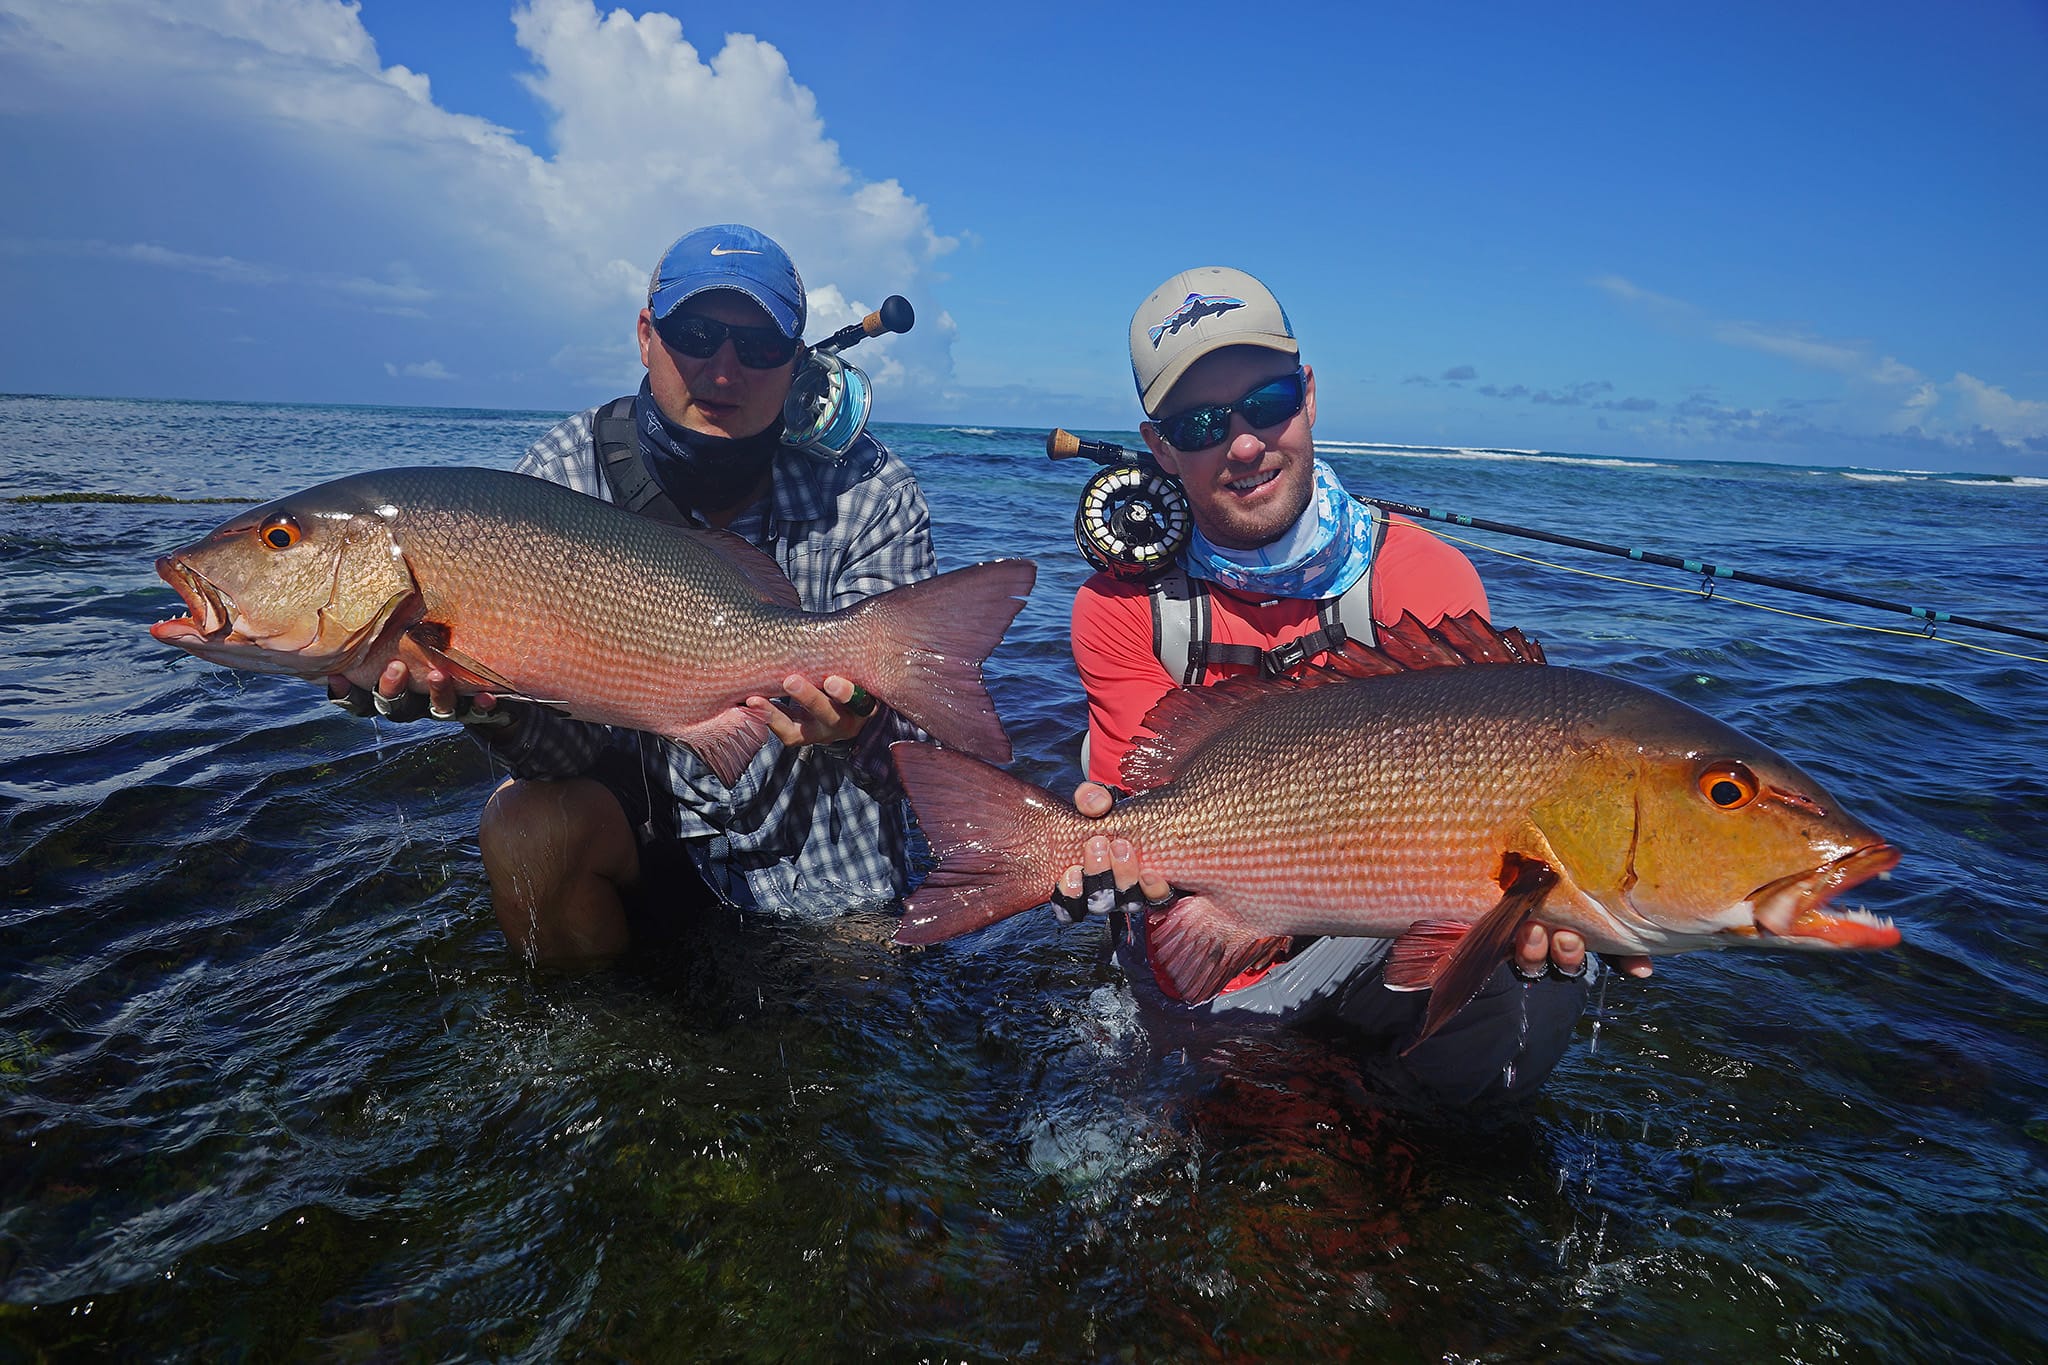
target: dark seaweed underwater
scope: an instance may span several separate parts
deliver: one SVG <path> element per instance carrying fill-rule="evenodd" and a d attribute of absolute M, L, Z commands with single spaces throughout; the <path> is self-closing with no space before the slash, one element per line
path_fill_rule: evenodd
<path fill-rule="evenodd" d="M 2048 748 L 2048 648 L 1962 629 L 1918 639 L 1911 620 L 1728 585 L 1707 600 L 1684 574 L 1469 532 L 1499 620 L 1540 634 L 1553 658 L 1662 688 L 1791 755 L 1907 853 L 1897 873 L 1851 898 L 1899 922 L 1905 945 L 1875 956 L 1688 954 L 1599 991 L 1571 1052 L 1527 1111 L 1481 1118 L 1400 1112 L 1371 1093 L 1338 1039 L 1250 1029 L 1176 1033 L 1149 1024 L 1100 958 L 1101 928 L 1057 929 L 1044 911 L 932 951 L 893 949 L 889 916 L 715 925 L 607 971 L 537 971 L 504 948 L 474 847 L 476 810 L 498 774 L 463 735 L 347 719 L 302 681 L 229 673 L 154 643 L 145 628 L 174 607 L 150 560 L 229 513 L 218 504 L 19 501 L 72 492 L 264 499 L 340 473 L 407 462 L 509 465 L 555 414 L 0 398 L 0 1267 L 0 1359 L 697 1359 L 2028 1360 L 2048 1355 Z M 2046 629 L 2048 481 L 1325 444 L 1353 489 Z M 1041 564 L 1040 585 L 988 671 L 1025 777 L 1070 792 L 1083 710 L 1064 641 L 1068 603 L 1086 571 L 1069 538 L 1083 471 L 1044 460 L 1041 431 L 884 427 L 928 489 L 943 566 L 1020 553 Z"/>

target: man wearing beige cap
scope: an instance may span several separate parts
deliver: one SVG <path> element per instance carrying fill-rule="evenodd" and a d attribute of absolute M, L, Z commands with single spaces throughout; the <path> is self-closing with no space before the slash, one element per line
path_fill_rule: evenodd
<path fill-rule="evenodd" d="M 1405 518 L 1384 516 L 1353 499 L 1314 452 L 1315 380 L 1283 307 L 1260 281 L 1237 269 L 1205 267 L 1176 274 L 1149 295 L 1131 320 L 1130 349 L 1135 385 L 1148 418 L 1140 432 L 1161 469 L 1181 483 L 1194 533 L 1165 575 L 1147 584 L 1098 572 L 1077 592 L 1072 621 L 1073 655 L 1089 696 L 1088 772 L 1075 803 L 1090 816 L 1108 812 L 1120 763 L 1153 706 L 1172 689 L 1314 662 L 1349 639 L 1371 645 L 1376 629 L 1411 613 L 1427 625 L 1470 611 L 1487 612 L 1485 589 L 1465 556 Z M 1388 940 L 1340 938 L 1297 939 L 1289 957 L 1260 972 L 1243 974 L 1198 1010 L 1204 1013 L 1340 1021 L 1375 1040 L 1367 1057 L 1386 1086 L 1450 1104 L 1515 1099 L 1531 1093 L 1561 1057 L 1586 1000 L 1590 961 L 1579 935 L 1531 924 L 1479 996 L 1451 1024 L 1403 1058 L 1399 1051 L 1419 1025 L 1426 995 L 1391 991 L 1379 980 Z M 1062 917 L 1111 912 L 1119 957 L 1136 988 L 1150 996 L 1151 974 L 1142 968 L 1144 916 L 1114 909 L 1166 902 L 1172 892 L 1163 878 L 1137 865 L 1130 844 L 1097 836 L 1061 879 L 1054 902 Z"/>

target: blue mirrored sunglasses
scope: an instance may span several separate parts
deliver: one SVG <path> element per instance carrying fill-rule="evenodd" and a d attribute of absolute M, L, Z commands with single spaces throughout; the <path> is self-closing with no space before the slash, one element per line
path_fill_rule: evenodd
<path fill-rule="evenodd" d="M 1293 373 L 1262 383 L 1232 403 L 1200 406 L 1179 413 L 1154 419 L 1155 427 L 1168 444 L 1183 452 L 1203 451 L 1220 443 L 1228 436 L 1231 414 L 1241 415 L 1249 427 L 1260 430 L 1288 421 L 1301 411 L 1305 400 L 1305 374 L 1299 367 Z"/>

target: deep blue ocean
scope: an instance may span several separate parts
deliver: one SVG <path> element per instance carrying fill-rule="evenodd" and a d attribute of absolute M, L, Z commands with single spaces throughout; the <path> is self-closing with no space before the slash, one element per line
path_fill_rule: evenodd
<path fill-rule="evenodd" d="M 453 727 L 349 720 L 307 682 L 230 673 L 153 642 L 145 627 L 176 609 L 151 560 L 233 513 L 227 505 L 40 501 L 71 492 L 265 499 L 347 472 L 410 463 L 508 466 L 560 414 L 0 398 L 0 1359 L 680 1359 L 2041 1360 L 2048 1338 L 2048 646 L 1772 592 L 1554 547 L 1462 531 L 1501 622 L 1539 635 L 1552 658 L 1658 687 L 1772 744 L 1907 852 L 1896 874 L 1849 897 L 1902 927 L 1900 949 L 1861 957 L 1707 953 L 1660 959 L 1651 982 L 1611 981 L 1534 1107 L 1490 1119 L 1396 1112 L 1374 1096 L 1337 1040 L 1254 1028 L 1182 1037 L 1147 1024 L 1099 955 L 1101 927 L 1058 930 L 1043 911 L 931 951 L 893 949 L 889 916 L 731 926 L 601 972 L 536 971 L 504 947 L 475 850 L 476 812 L 499 774 Z M 1323 443 L 1352 490 L 2048 630 L 2048 481 Z M 1041 431 L 882 426 L 927 489 L 943 568 L 1010 554 L 1039 562 L 1039 586 L 988 670 L 1024 776 L 1070 793 L 1085 714 L 1065 643 L 1069 600 L 1086 573 L 1070 532 L 1085 469 L 1046 460 Z"/>

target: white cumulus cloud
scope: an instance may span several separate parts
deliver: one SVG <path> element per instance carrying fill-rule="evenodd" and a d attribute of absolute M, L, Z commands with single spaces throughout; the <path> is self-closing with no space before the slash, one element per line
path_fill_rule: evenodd
<path fill-rule="evenodd" d="M 326 0 L 0 0 L 0 112 L 18 126 L 55 127 L 105 158 L 105 176 L 147 180 L 151 166 L 123 167 L 119 129 L 143 128 L 151 145 L 191 153 L 167 224 L 138 207 L 131 223 L 72 223 L 73 232 L 8 233 L 8 251 L 107 255 L 244 288 L 317 294 L 405 315 L 441 329 L 412 342 L 422 349 L 471 344 L 492 350 L 488 363 L 457 363 L 463 372 L 551 373 L 568 383 L 628 385 L 638 377 L 630 323 L 657 255 L 679 233 L 711 222 L 750 221 L 789 248 L 811 292 L 814 338 L 900 292 L 936 318 L 935 264 L 956 242 L 935 230 L 926 207 L 894 180 L 862 177 L 847 164 L 812 96 L 773 45 L 744 34 L 719 35 L 715 51 L 669 15 L 602 12 L 588 0 L 531 0 L 506 14 L 533 65 L 524 80 L 550 116 L 544 147 L 485 120 L 435 103 L 431 73 L 383 64 L 355 6 Z M 881 383 L 939 387 L 952 370 L 946 329 L 922 326 L 860 352 Z"/>

